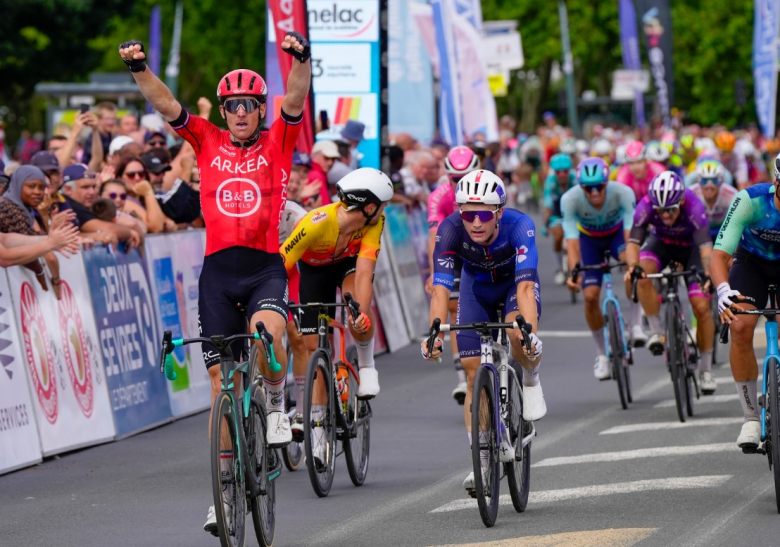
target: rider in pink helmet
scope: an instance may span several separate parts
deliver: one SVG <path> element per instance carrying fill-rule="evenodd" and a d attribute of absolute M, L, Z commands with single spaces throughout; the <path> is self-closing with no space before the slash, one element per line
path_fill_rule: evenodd
<path fill-rule="evenodd" d="M 469 148 L 465 146 L 454 146 L 448 153 L 444 160 L 445 169 L 452 183 L 457 183 L 462 176 L 473 170 L 478 169 L 480 164 L 478 156 Z"/>
<path fill-rule="evenodd" d="M 617 176 L 617 181 L 631 187 L 635 194 L 638 203 L 647 193 L 647 190 L 650 183 L 656 176 L 666 169 L 663 165 L 652 161 L 648 161 L 645 156 L 645 145 L 640 141 L 636 140 L 627 144 L 625 150 L 625 164 L 620 167 Z"/>

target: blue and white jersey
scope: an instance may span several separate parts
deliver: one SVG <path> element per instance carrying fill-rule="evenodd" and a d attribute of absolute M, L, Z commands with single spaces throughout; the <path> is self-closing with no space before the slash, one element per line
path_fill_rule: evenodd
<path fill-rule="evenodd" d="M 567 191 L 561 199 L 561 208 L 563 219 L 564 238 L 569 239 L 578 239 L 581 233 L 593 237 L 608 237 L 621 230 L 630 230 L 633 223 L 634 210 L 636 205 L 634 192 L 628 186 L 615 182 L 608 182 L 606 189 L 606 195 L 604 203 L 601 208 L 596 208 L 588 201 L 585 191 L 579 185 Z"/>

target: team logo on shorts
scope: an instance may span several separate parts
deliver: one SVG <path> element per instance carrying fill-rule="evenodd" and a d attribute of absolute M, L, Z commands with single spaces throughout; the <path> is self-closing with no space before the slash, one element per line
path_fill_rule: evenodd
<path fill-rule="evenodd" d="M 244 178 L 232 178 L 224 181 L 219 185 L 216 195 L 217 208 L 222 214 L 232 217 L 245 217 L 253 214 L 259 209 L 262 200 L 260 190 L 256 182 L 252 180 Z"/>

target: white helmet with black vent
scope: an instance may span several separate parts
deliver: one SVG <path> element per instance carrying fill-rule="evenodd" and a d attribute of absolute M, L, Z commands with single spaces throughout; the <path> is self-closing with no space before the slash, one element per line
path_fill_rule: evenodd
<path fill-rule="evenodd" d="M 472 171 L 462 177 L 458 183 L 456 193 L 456 203 L 460 205 L 471 203 L 476 203 L 490 205 L 503 206 L 506 201 L 506 193 L 502 179 L 490 171 L 481 169 Z"/>

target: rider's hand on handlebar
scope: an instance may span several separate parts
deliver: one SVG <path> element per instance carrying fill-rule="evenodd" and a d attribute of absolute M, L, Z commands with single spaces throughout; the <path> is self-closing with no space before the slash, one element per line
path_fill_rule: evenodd
<path fill-rule="evenodd" d="M 530 339 L 532 350 L 529 352 L 524 348 L 528 356 L 533 360 L 537 361 L 541 359 L 543 347 L 542 341 L 534 332 L 526 334 Z"/>
<path fill-rule="evenodd" d="M 639 264 L 635 264 L 635 265 L 628 267 L 624 275 L 624 281 L 627 282 L 632 281 L 633 276 L 638 276 L 643 279 L 646 275 Z"/>
<path fill-rule="evenodd" d="M 429 356 L 428 352 L 428 338 L 424 339 L 421 343 L 421 354 L 423 358 L 427 360 L 431 360 L 439 358 L 442 354 L 443 342 L 442 338 L 438 337 L 435 338 L 433 350 Z"/>
<path fill-rule="evenodd" d="M 349 320 L 350 328 L 357 334 L 365 334 L 369 332 L 371 328 L 372 324 L 369 317 L 366 313 L 362 312 L 353 320 L 350 316 Z"/>
<path fill-rule="evenodd" d="M 569 290 L 573 292 L 579 292 L 581 287 L 580 288 L 579 278 L 575 279 L 574 277 L 570 276 L 566 279 L 566 285 Z"/>
<path fill-rule="evenodd" d="M 740 292 L 730 288 L 729 282 L 723 282 L 717 287 L 718 303 L 718 309 L 721 315 L 721 320 L 725 323 L 729 324 L 734 320 L 734 315 L 729 309 L 734 303 L 733 298 L 742 296 Z"/>

